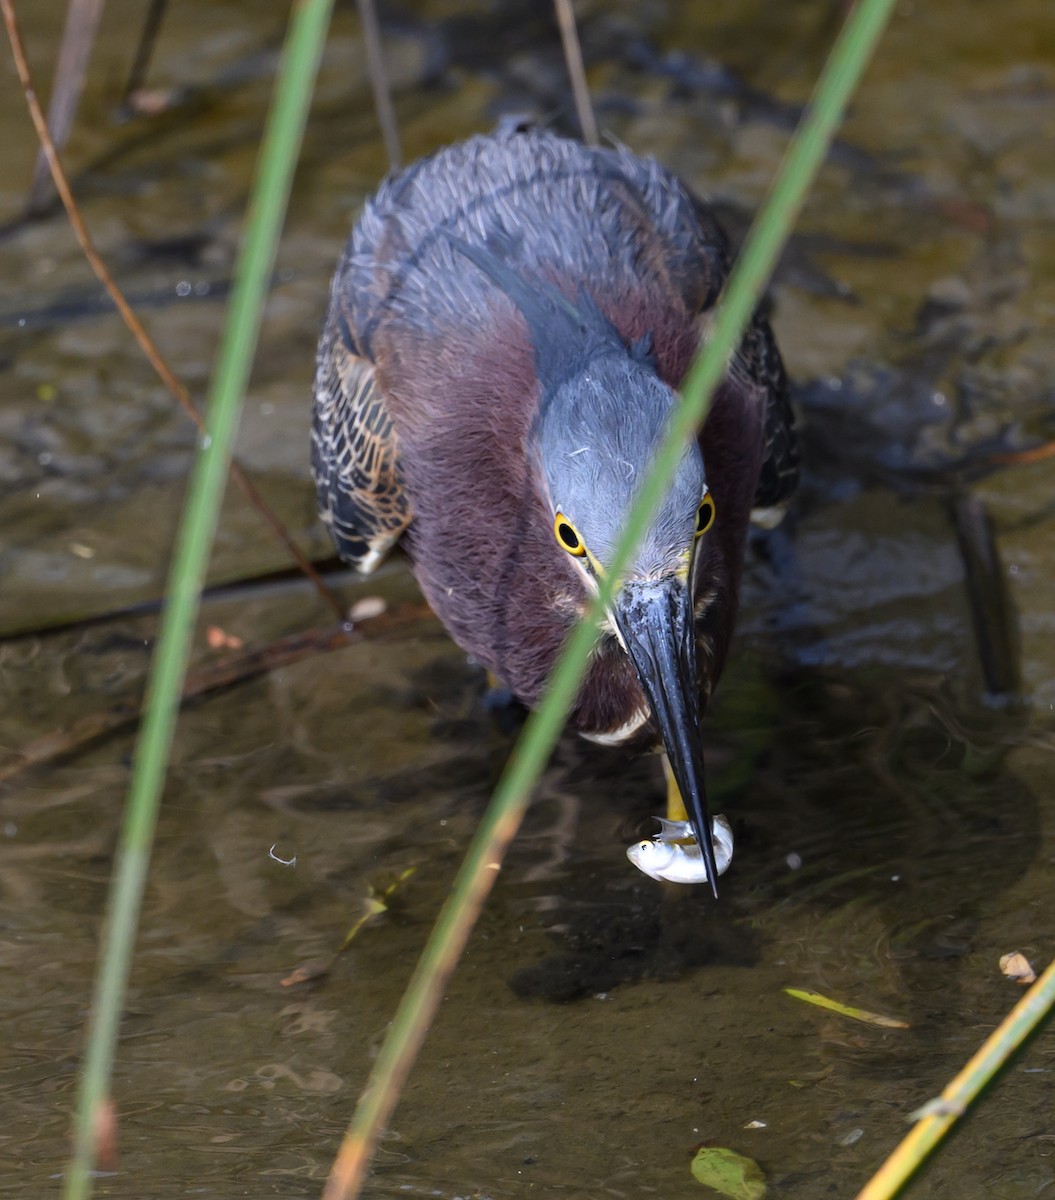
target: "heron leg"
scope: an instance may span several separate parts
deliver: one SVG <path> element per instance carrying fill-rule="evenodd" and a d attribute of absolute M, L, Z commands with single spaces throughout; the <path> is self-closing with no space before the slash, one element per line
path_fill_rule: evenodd
<path fill-rule="evenodd" d="M 663 768 L 667 786 L 667 795 L 666 818 L 671 821 L 686 822 L 690 819 L 667 755 L 663 752 L 661 755 Z"/>

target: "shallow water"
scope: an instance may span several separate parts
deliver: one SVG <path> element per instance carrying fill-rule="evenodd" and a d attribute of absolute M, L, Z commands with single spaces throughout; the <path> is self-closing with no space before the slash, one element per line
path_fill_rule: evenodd
<path fill-rule="evenodd" d="M 986 454 L 1052 437 L 1055 297 L 1055 21 L 1043 0 L 1017 0 L 999 10 L 934 2 L 900 10 L 787 252 L 773 292 L 774 320 L 803 414 L 807 474 L 788 533 L 752 548 L 739 640 L 706 734 L 713 795 L 737 831 L 737 853 L 717 906 L 699 890 L 664 889 L 630 869 L 623 852 L 661 803 L 658 767 L 570 740 L 562 743 L 463 960 L 383 1145 L 369 1196 L 699 1196 L 687 1166 L 699 1142 L 729 1145 L 757 1159 L 781 1197 L 851 1196 L 904 1132 L 906 1115 L 939 1091 L 1019 995 L 996 965 L 1009 949 L 1050 960 L 1055 856 L 1052 755 L 1055 510 L 1050 463 L 974 472 Z M 191 706 L 179 726 L 116 1070 L 121 1160 L 96 1191 L 113 1197 L 316 1195 L 407 978 L 512 743 L 518 717 L 484 707 L 485 682 L 433 622 L 419 618 L 386 635 L 280 670 Z M 194 437 L 107 308 L 61 217 L 10 229 L 0 244 L 0 629 L 10 634 L 145 601 L 160 591 Z M 150 84 L 188 89 L 164 115 L 116 125 L 111 116 L 141 6 L 111 0 L 68 159 L 90 228 L 180 375 L 200 395 L 211 360 L 282 20 L 230 3 L 172 5 Z M 54 1195 L 62 1171 L 86 1010 L 132 744 L 121 734 L 0 791 L 0 1004 L 7 1052 L 0 1056 L 0 1195 Z M 603 127 L 635 149 L 657 154 L 708 193 L 738 233 L 758 204 L 834 32 L 838 5 L 586 5 L 583 33 Z M 352 12 L 339 10 L 324 66 L 239 445 L 240 458 L 308 549 L 325 554 L 308 475 L 306 430 L 313 352 L 331 270 L 358 205 L 383 171 Z M 485 21 L 439 0 L 413 5 L 388 35 L 407 157 L 492 124 L 499 110 L 556 110 L 564 99 L 556 43 L 527 5 L 499 5 Z M 0 746 L 11 750 L 122 697 L 143 678 L 156 621 L 145 615 L 0 642 Z M 1055 1187 L 1055 1039 L 1040 1035 L 915 1189 L 918 1196 L 1026 1198 Z M 949 514 L 953 462 L 992 519 L 1020 640 L 1021 708 L 987 702 L 961 552 Z M 202 621 L 260 644 L 328 619 L 308 587 L 263 585 L 208 602 Z M 219 582 L 286 565 L 260 521 L 235 494 L 227 502 L 211 574 Z M 0 79 L 0 122 L 10 164 L 0 183 L 0 223 L 16 218 L 34 150 L 9 70 Z M 370 894 L 414 866 L 390 913 L 362 931 L 325 979 L 283 987 L 294 967 L 333 954 Z M 785 986 L 807 987 L 911 1022 L 909 1031 L 860 1025 L 788 998 Z M 31 55 L 44 80 L 63 5 L 22 6 Z M 413 604 L 415 584 L 399 561 L 344 594 Z"/>

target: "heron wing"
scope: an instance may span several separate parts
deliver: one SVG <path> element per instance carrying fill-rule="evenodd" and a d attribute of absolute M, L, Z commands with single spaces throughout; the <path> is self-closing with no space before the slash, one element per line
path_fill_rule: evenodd
<path fill-rule="evenodd" d="M 339 555 L 363 574 L 373 571 L 410 523 L 411 514 L 400 471 L 398 441 L 372 361 L 359 350 L 345 314 L 340 291 L 335 287 L 319 348 L 315 380 L 312 431 L 312 465 L 319 515 L 328 526 Z"/>
<path fill-rule="evenodd" d="M 764 397 L 764 449 L 760 476 L 754 503 L 757 509 L 779 505 L 790 497 L 798 484 L 799 468 L 798 441 L 785 370 L 768 322 L 758 315 L 746 332 L 734 362 L 733 373 L 738 375 L 742 371 L 753 386 L 762 390 Z"/>
<path fill-rule="evenodd" d="M 797 486 L 799 470 L 798 442 L 785 369 L 769 324 L 763 312 L 757 311 L 731 363 L 730 373 L 737 383 L 761 399 L 764 406 L 764 446 L 761 472 L 754 502 L 756 509 L 777 506 L 789 498 Z M 705 337 L 714 313 L 714 306 L 731 269 L 732 256 L 727 237 L 709 207 L 686 185 L 682 184 L 690 199 L 696 227 L 693 236 L 679 243 L 688 248 L 688 254 L 681 256 L 680 273 L 676 271 L 687 303 L 699 303 L 701 333 Z"/>

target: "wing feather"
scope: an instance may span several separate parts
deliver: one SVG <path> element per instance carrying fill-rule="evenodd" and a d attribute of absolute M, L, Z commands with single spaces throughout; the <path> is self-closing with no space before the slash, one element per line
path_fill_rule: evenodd
<path fill-rule="evenodd" d="M 330 531 L 339 555 L 364 574 L 372 572 L 409 525 L 412 516 L 400 469 L 398 441 L 372 362 L 358 350 L 343 311 L 339 271 L 318 353 L 312 425 L 312 465 L 319 515 Z"/>

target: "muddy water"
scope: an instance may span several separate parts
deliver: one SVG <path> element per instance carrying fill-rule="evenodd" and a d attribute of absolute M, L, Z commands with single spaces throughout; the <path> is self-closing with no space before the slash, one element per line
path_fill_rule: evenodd
<path fill-rule="evenodd" d="M 908 4 L 900 10 L 780 268 L 773 312 L 803 415 L 808 471 L 788 535 L 752 548 L 739 642 L 707 734 L 713 793 L 738 833 L 737 857 L 717 906 L 698 892 L 669 894 L 627 867 L 622 850 L 660 803 L 656 766 L 569 741 L 561 746 L 457 975 L 377 1161 L 372 1196 L 694 1196 L 688 1161 L 701 1140 L 732 1146 L 760 1161 L 778 1196 L 850 1196 L 902 1134 L 906 1115 L 938 1091 L 1018 996 L 996 961 L 1014 948 L 1045 964 L 1052 954 L 1055 813 L 1051 807 L 1055 510 L 1050 464 L 976 471 L 985 455 L 1052 437 L 1055 311 L 1055 26 L 1046 0 L 1003 5 Z M 280 671 L 197 705 L 181 719 L 116 1067 L 121 1159 L 97 1190 L 112 1197 L 316 1195 L 396 1002 L 512 742 L 517 718 L 486 710 L 482 678 L 430 621 Z M 0 246 L 0 629 L 12 633 L 147 600 L 159 591 L 194 439 L 106 306 L 60 217 L 9 230 Z M 141 5 L 109 4 L 69 160 L 91 229 L 167 355 L 198 394 L 206 381 L 282 23 L 276 14 L 231 3 L 173 4 L 149 84 L 172 92 L 166 113 L 117 125 L 112 117 Z M 7 786 L 0 797 L 1 1195 L 56 1194 L 131 742 L 120 736 Z M 655 152 L 710 195 L 737 232 L 758 204 L 832 36 L 839 5 L 585 5 L 583 33 L 603 127 L 637 150 Z M 330 272 L 357 207 L 383 170 L 351 11 L 339 11 L 327 53 L 240 440 L 239 456 L 306 546 L 322 553 L 307 470 L 306 425 L 312 354 Z M 408 6 L 388 40 L 408 156 L 490 125 L 501 110 L 559 112 L 565 101 L 554 41 L 529 4 L 496 6 L 486 19 L 439 1 Z M 0 745 L 10 750 L 123 696 L 142 679 L 155 626 L 150 614 L 0 643 Z M 1040 1036 L 917 1188 L 920 1197 L 1034 1197 L 1055 1187 L 1055 1041 Z M 949 516 L 954 477 L 987 508 L 1017 621 L 1023 707 L 987 702 L 962 553 Z M 203 620 L 257 643 L 327 620 L 310 590 L 292 583 L 209 602 Z M 212 577 L 228 580 L 284 564 L 258 520 L 235 495 L 226 504 Z M 0 220 L 15 220 L 34 150 L 7 67 L 0 74 L 0 119 L 8 164 L 0 183 Z M 360 933 L 325 980 L 282 987 L 291 969 L 334 952 L 370 894 L 414 866 L 391 913 Z M 908 1031 L 863 1026 L 790 1000 L 785 986 L 808 987 L 909 1021 Z M 22 5 L 31 54 L 45 81 L 63 5 Z M 412 603 L 415 585 L 399 562 L 345 594 Z"/>

